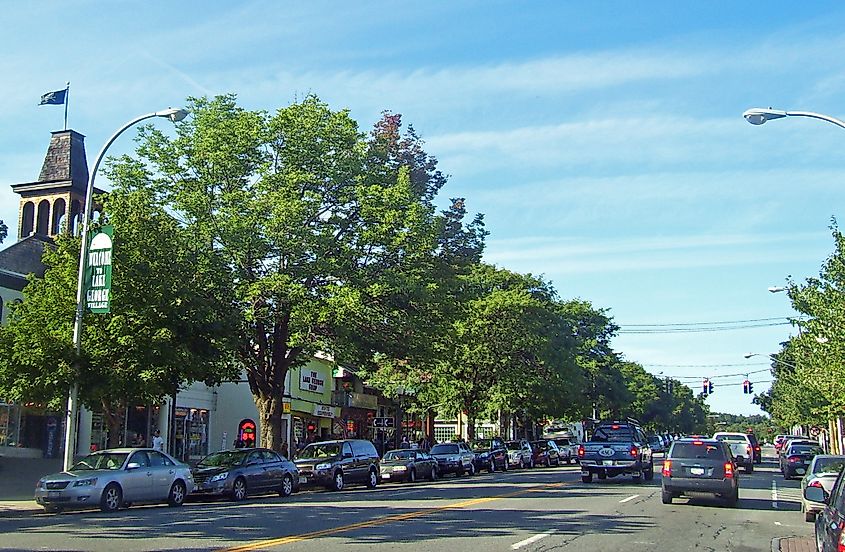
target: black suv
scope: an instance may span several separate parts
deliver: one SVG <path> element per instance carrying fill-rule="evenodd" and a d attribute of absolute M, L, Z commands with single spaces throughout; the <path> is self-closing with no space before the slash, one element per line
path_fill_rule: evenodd
<path fill-rule="evenodd" d="M 508 467 L 508 454 L 504 442 L 501 438 L 495 437 L 491 439 L 477 439 L 470 442 L 469 446 L 475 454 L 474 464 L 477 472 L 483 469 L 491 473 L 497 470 L 507 471 Z"/>
<path fill-rule="evenodd" d="M 651 449 L 647 438 L 637 422 L 632 420 L 602 422 L 596 427 L 590 440 L 579 446 L 578 455 L 581 467 L 581 476 L 584 483 L 590 483 L 594 475 L 601 479 L 623 475 L 631 475 L 636 482 L 652 479 L 654 466 Z"/>
<path fill-rule="evenodd" d="M 747 433 L 747 434 L 752 446 L 753 462 L 756 464 L 762 464 L 762 454 L 761 447 L 757 438 L 754 433 Z"/>
<path fill-rule="evenodd" d="M 735 506 L 738 501 L 738 485 L 737 469 L 728 442 L 712 439 L 683 439 L 673 442 L 664 460 L 662 472 L 662 503 L 671 505 L 672 499 L 686 492 L 697 492 L 712 493 L 721 498 L 730 506 Z"/>
<path fill-rule="evenodd" d="M 300 451 L 295 462 L 299 472 L 299 481 L 302 486 L 324 486 L 331 490 L 341 491 L 348 483 L 366 484 L 370 488 L 376 487 L 380 477 L 380 458 L 373 444 L 365 440 L 340 440 L 314 443 L 308 445 Z"/>

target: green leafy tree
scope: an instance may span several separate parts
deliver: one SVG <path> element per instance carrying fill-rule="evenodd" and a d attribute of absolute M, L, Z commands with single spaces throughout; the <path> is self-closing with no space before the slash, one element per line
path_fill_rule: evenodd
<path fill-rule="evenodd" d="M 218 259 L 200 247 L 169 213 L 153 204 L 150 195 L 142 191 L 127 191 L 119 186 L 126 174 L 114 173 L 118 186 L 104 201 L 104 214 L 115 229 L 110 315 L 85 315 L 81 358 L 76 357 L 72 337 L 80 240 L 63 234 L 56 238 L 56 247 L 46 249 L 43 260 L 48 269 L 42 279 L 32 277 L 24 290 L 24 301 L 15 308 L 9 324 L 0 329 L 0 394 L 16 400 L 36 401 L 60 410 L 72 382 L 79 383 L 81 402 L 104 413 L 110 426 L 109 445 L 116 445 L 125 406 L 156 401 L 175 392 L 180 385 L 197 381 L 216 383 L 232 377 L 234 364 L 226 352 L 232 347 L 227 343 L 234 326 L 229 312 L 232 301 L 223 280 L 217 277 L 221 267 Z"/>
<path fill-rule="evenodd" d="M 1 220 L 0 221 L 0 244 L 4 241 L 7 236 L 8 228 L 6 224 Z"/>

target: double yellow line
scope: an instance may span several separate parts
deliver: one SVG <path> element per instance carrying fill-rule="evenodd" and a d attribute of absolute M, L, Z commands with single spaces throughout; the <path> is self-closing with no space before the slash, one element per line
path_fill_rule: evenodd
<path fill-rule="evenodd" d="M 495 496 L 472 499 L 446 505 L 419 510 L 402 514 L 391 515 L 368 521 L 306 533 L 273 539 L 258 541 L 249 544 L 223 549 L 222 552 L 246 552 L 294 543 L 353 530 L 377 526 L 400 521 L 417 518 L 447 510 L 464 508 L 503 499 L 570 485 L 573 482 L 560 482 L 535 486 L 530 488 Z"/>

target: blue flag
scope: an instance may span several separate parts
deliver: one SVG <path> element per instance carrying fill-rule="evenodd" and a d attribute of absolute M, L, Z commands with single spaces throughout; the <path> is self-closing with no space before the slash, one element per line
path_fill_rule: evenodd
<path fill-rule="evenodd" d="M 41 100 L 39 105 L 60 105 L 65 103 L 67 89 L 57 91 L 49 92 L 41 96 Z"/>

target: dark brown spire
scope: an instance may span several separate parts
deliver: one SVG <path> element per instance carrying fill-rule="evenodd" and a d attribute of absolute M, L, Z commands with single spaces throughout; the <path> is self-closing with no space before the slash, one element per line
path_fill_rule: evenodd
<path fill-rule="evenodd" d="M 71 188 L 84 193 L 89 176 L 84 143 L 84 136 L 73 130 L 53 131 L 46 156 L 38 180 L 43 183 L 52 182 L 71 181 Z"/>

